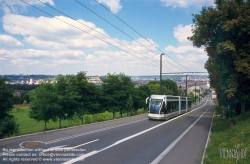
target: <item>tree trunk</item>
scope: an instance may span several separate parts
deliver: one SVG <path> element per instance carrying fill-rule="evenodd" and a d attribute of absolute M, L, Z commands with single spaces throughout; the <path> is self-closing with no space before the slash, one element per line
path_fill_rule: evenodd
<path fill-rule="evenodd" d="M 61 118 L 59 116 L 59 130 L 61 127 Z"/>
<path fill-rule="evenodd" d="M 243 118 L 245 115 L 245 103 L 243 102 L 241 102 L 241 114 Z"/>
<path fill-rule="evenodd" d="M 234 126 L 232 118 L 230 117 L 229 119 L 230 127 L 233 128 Z"/>
<path fill-rule="evenodd" d="M 46 120 L 44 121 L 45 123 L 44 131 L 48 130 L 47 129 L 46 125 L 47 121 Z"/>

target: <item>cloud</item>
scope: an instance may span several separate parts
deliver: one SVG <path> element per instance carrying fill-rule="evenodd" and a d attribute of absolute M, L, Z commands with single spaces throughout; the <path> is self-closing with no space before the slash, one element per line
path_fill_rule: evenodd
<path fill-rule="evenodd" d="M 58 61 L 53 61 L 53 64 L 67 65 L 81 64 L 84 62 L 77 60 L 63 59 Z"/>
<path fill-rule="evenodd" d="M 169 7 L 169 6 L 178 7 L 184 7 L 197 6 L 201 7 L 199 6 L 214 6 L 215 4 L 214 5 L 214 0 L 161 0 L 161 2 L 162 2 L 164 6 Z"/>
<path fill-rule="evenodd" d="M 188 25 L 184 26 L 181 24 L 174 28 L 174 36 L 181 44 L 186 43 L 190 43 L 190 42 L 187 38 L 190 36 L 192 36 L 192 31 L 191 33 L 192 25 Z"/>
<path fill-rule="evenodd" d="M 9 35 L 4 35 L 0 34 L 0 45 L 16 46 L 22 46 L 23 44 L 13 37 Z"/>
<path fill-rule="evenodd" d="M 173 33 L 175 38 L 179 41 L 179 45 L 176 47 L 172 45 L 167 46 L 165 49 L 165 51 L 171 54 L 173 54 L 177 56 L 178 60 L 179 63 L 189 70 L 193 71 L 196 70 L 203 71 L 201 72 L 205 71 L 204 66 L 205 65 L 201 65 L 201 63 L 205 63 L 208 58 L 206 52 L 204 52 L 204 48 L 199 48 L 193 47 L 192 42 L 187 39 L 187 37 L 192 35 L 191 30 L 191 26 L 193 25 L 185 25 L 187 26 L 181 25 L 177 25 L 179 26 L 175 27 Z"/>
<path fill-rule="evenodd" d="M 12 13 L 19 14 L 17 13 L 22 12 L 26 10 L 26 8 L 24 8 L 28 5 L 27 4 L 20 0 L 0 0 L 0 3 L 1 7 L 5 14 L 8 14 Z M 37 0 L 23 0 L 26 2 L 32 5 L 45 5 L 43 4 Z M 53 1 L 54 0 L 40 0 L 43 1 L 45 3 L 47 3 L 54 6 L 55 5 Z"/>
<path fill-rule="evenodd" d="M 40 62 L 36 60 L 24 59 L 14 59 L 16 60 L 12 60 L 11 63 L 17 66 L 28 66 L 40 64 Z"/>
<path fill-rule="evenodd" d="M 103 4 L 109 7 L 111 12 L 115 13 L 119 12 L 119 11 L 122 7 L 120 3 L 120 0 L 97 0 L 98 2 Z"/>
<path fill-rule="evenodd" d="M 3 18 L 3 26 L 6 31 L 11 34 L 20 35 L 25 37 L 24 41 L 27 43 L 32 45 L 36 47 L 50 49 L 58 49 L 81 48 L 107 48 L 107 44 L 100 40 L 98 38 L 105 40 L 106 38 L 100 34 L 108 35 L 101 29 L 96 27 L 93 23 L 82 20 L 78 21 L 82 23 L 96 30 L 96 31 L 86 27 L 81 24 L 66 17 L 60 16 L 56 17 L 82 30 L 81 31 L 55 18 L 39 17 L 38 18 L 25 16 L 12 14 L 6 14 Z M 93 36 L 97 37 L 95 39 Z"/>
<path fill-rule="evenodd" d="M 49 58 L 75 58 L 84 57 L 85 55 L 85 53 L 79 50 L 73 50 L 57 51 L 41 50 L 29 49 L 25 49 L 21 50 L 17 49 L 8 50 L 4 49 L 0 49 L 0 56 L 4 58 L 17 59 L 15 58 L 30 59 L 42 59 Z"/>

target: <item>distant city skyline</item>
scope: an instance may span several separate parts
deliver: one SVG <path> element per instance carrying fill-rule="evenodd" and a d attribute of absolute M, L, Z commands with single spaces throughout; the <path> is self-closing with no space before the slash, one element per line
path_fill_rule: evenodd
<path fill-rule="evenodd" d="M 105 75 L 108 73 L 124 73 L 131 76 L 152 75 L 158 74 L 160 54 L 165 53 L 163 57 L 163 72 L 169 72 L 198 71 L 205 72 L 204 65 L 208 57 L 203 47 L 199 48 L 193 47 L 191 42 L 187 40 L 187 37 L 192 35 L 191 29 L 192 23 L 192 14 L 198 14 L 201 10 L 203 6 L 214 6 L 214 0 L 159 0 L 151 1 L 141 0 L 137 1 L 117 0 L 99 0 L 101 6 L 94 0 L 74 0 L 70 1 L 52 0 L 22 0 L 0 0 L 0 15 L 1 19 L 0 30 L 0 74 L 47 74 L 52 75 L 65 74 L 76 74 L 81 71 L 86 71 L 88 76 L 95 75 Z M 137 31 L 135 32 L 106 10 L 101 5 L 112 11 L 116 15 Z M 49 5 L 77 20 L 73 20 L 45 5 Z M 48 15 L 28 5 L 26 2 L 41 10 L 50 14 Z M 176 61 L 176 62 L 171 61 L 170 57 Z M 106 22 L 102 19 L 106 19 L 109 23 Z M 97 17 L 93 12 L 99 15 Z"/>

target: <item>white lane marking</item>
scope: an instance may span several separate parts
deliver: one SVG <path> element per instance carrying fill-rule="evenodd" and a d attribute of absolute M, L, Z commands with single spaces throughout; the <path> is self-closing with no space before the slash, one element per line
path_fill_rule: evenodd
<path fill-rule="evenodd" d="M 51 130 L 43 132 L 32 133 L 30 134 L 23 135 L 11 137 L 2 139 L 0 139 L 0 141 L 8 140 L 13 139 L 24 137 L 37 135 L 40 134 L 48 133 L 53 132 L 65 130 L 72 129 L 76 128 L 83 127 L 91 125 L 101 124 L 102 123 L 111 122 L 119 120 L 122 120 L 130 118 L 137 117 L 141 115 L 145 115 L 144 114 L 140 114 L 138 115 L 137 115 L 129 117 L 117 118 L 119 119 L 110 120 L 99 122 L 89 124 L 85 125 L 82 125 L 71 127 L 59 129 Z"/>
<path fill-rule="evenodd" d="M 143 119 L 127 123 L 125 123 L 117 125 L 112 126 L 99 129 L 87 132 L 74 135 L 66 137 L 60 138 L 53 140 L 45 142 L 42 143 L 46 144 L 49 144 L 65 140 L 74 138 L 82 136 L 89 134 L 93 134 L 94 133 L 103 131 L 119 127 L 135 123 L 148 119 L 146 118 L 144 119 Z"/>
<path fill-rule="evenodd" d="M 204 113 L 203 111 L 203 113 L 192 125 L 187 128 L 189 129 L 187 129 L 173 142 L 172 143 L 172 144 L 167 147 L 157 158 L 153 160 L 150 164 L 158 164 L 164 156 L 166 156 L 171 149 L 179 142 L 190 129 L 194 126 L 207 111 L 208 110 L 210 109 L 211 105 L 211 103 L 209 107 Z"/>
<path fill-rule="evenodd" d="M 165 124 L 174 120 L 187 114 L 189 113 L 186 113 L 182 115 L 174 118 L 165 122 L 162 123 L 150 128 L 135 134 L 120 140 L 112 144 L 111 145 L 99 150 L 96 150 L 89 153 L 83 155 L 76 158 L 63 163 L 61 164 L 70 164 L 86 159 L 86 158 L 96 154 L 100 152 L 110 148 L 126 141 L 133 138 L 145 133 L 152 130 L 157 128 Z M 205 104 L 202 106 L 191 111 L 191 112 L 196 110 L 206 105 L 208 100 L 207 100 Z"/>
<path fill-rule="evenodd" d="M 99 140 L 100 139 L 98 139 L 82 144 L 72 147 L 63 147 L 68 145 L 65 145 L 59 146 L 48 148 L 50 149 L 46 149 L 45 151 L 42 152 L 52 151 L 61 150 L 65 150 L 74 149 L 78 147 L 82 146 L 95 142 Z"/>
<path fill-rule="evenodd" d="M 214 114 L 213 114 L 211 123 L 209 132 L 206 143 L 205 148 L 204 150 L 202 159 L 201 164 L 203 164 L 205 154 L 207 146 L 208 146 L 208 142 L 211 134 L 211 130 L 213 123 Z M 210 103 L 211 105 L 211 102 Z"/>

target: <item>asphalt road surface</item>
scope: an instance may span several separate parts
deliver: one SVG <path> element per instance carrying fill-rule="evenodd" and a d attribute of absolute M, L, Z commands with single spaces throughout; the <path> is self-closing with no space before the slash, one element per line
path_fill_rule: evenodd
<path fill-rule="evenodd" d="M 174 118 L 167 121 L 159 121 L 149 120 L 146 114 L 142 115 L 99 123 L 81 126 L 73 128 L 59 130 L 12 138 L 10 139 L 0 140 L 0 163 L 63 163 L 67 164 L 76 163 L 96 164 L 100 163 L 107 164 L 167 164 L 183 163 L 188 164 L 201 163 L 211 124 L 214 106 L 209 96 L 197 105 L 192 106 L 192 111 Z"/>

